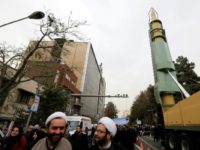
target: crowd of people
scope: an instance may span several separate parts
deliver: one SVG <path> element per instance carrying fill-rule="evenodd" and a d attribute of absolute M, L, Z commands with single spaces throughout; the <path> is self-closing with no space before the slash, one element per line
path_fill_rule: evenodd
<path fill-rule="evenodd" d="M 72 135 L 66 134 L 68 124 L 67 119 L 65 114 L 61 112 L 55 112 L 49 116 L 46 120 L 45 125 L 45 130 L 38 127 L 34 127 L 30 125 L 24 134 L 23 130 L 18 126 L 14 126 L 11 131 L 10 135 L 3 139 L 1 142 L 0 150 L 134 150 L 134 142 L 136 141 L 137 133 L 136 129 L 132 127 L 126 126 L 117 126 L 112 119 L 108 117 L 104 117 L 99 120 L 97 125 L 92 131 L 91 135 L 89 136 L 85 133 L 82 132 L 82 126 L 77 124 L 75 133 Z"/>
<path fill-rule="evenodd" d="M 1 139 L 0 143 L 0 150 L 27 150 L 31 149 L 34 144 L 36 143 L 42 138 L 46 136 L 46 133 L 40 129 L 36 128 L 32 128 L 34 127 L 30 125 L 27 129 L 28 130 L 24 133 L 22 128 L 19 126 L 14 126 L 11 131 L 9 135 Z"/>

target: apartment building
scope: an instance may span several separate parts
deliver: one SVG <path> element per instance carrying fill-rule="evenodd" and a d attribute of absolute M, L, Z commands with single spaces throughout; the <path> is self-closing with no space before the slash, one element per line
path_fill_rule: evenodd
<path fill-rule="evenodd" d="M 105 89 L 106 87 L 105 80 L 102 75 L 102 68 L 98 63 L 91 43 L 87 42 L 81 42 L 67 41 L 64 39 L 56 39 L 56 41 L 42 41 L 40 48 L 34 54 L 30 59 L 30 61 L 36 61 L 47 62 L 50 64 L 56 62 L 60 64 L 67 65 L 77 78 L 77 82 L 73 85 L 81 92 L 73 92 L 78 93 L 89 95 L 96 95 L 96 97 L 77 97 L 74 99 L 78 99 L 81 104 L 80 113 L 82 115 L 91 116 L 96 118 L 102 116 L 105 102 L 105 97 L 98 97 L 98 95 L 105 95 Z M 29 47 L 33 46 L 35 42 L 31 41 L 29 44 Z"/>

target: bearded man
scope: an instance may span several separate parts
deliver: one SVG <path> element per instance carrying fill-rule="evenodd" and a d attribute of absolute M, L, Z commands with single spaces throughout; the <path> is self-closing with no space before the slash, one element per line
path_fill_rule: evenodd
<path fill-rule="evenodd" d="M 65 114 L 61 112 L 56 112 L 52 114 L 47 118 L 47 119 L 45 123 L 46 127 L 47 137 L 44 138 L 40 140 L 36 143 L 32 149 L 33 150 L 72 150 L 72 147 L 69 141 L 63 137 L 66 131 L 67 125 L 67 119 Z"/>
<path fill-rule="evenodd" d="M 71 141 L 74 145 L 72 146 L 76 145 L 76 147 L 73 147 L 73 149 L 78 150 L 87 150 L 88 148 L 88 141 L 87 136 L 86 134 L 82 132 L 82 128 L 81 125 L 78 125 L 77 124 L 75 133 L 71 136 L 71 139 L 70 143 Z"/>
<path fill-rule="evenodd" d="M 96 130 L 94 134 L 93 141 L 95 145 L 93 145 L 88 149 L 91 150 L 125 150 L 125 148 L 120 145 L 118 145 L 112 142 L 112 140 L 116 134 L 117 130 L 117 128 L 113 120 L 107 117 L 104 117 L 99 120 Z"/>

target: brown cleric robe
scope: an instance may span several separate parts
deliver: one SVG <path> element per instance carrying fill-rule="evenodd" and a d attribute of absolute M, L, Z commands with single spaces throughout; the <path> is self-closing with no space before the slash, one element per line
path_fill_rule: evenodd
<path fill-rule="evenodd" d="M 53 150 L 72 150 L 72 147 L 70 143 L 67 139 L 63 138 L 58 142 L 58 143 Z M 42 138 L 44 139 L 39 140 L 33 147 L 31 150 L 49 150 L 46 143 L 46 138 Z"/>

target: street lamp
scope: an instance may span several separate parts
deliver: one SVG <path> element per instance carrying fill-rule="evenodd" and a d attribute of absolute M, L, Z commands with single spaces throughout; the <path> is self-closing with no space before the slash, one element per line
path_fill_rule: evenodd
<path fill-rule="evenodd" d="M 40 19 L 44 18 L 45 14 L 43 12 L 39 11 L 36 11 L 34 12 L 28 16 L 14 21 L 4 24 L 0 25 L 0 27 L 2 27 L 13 23 L 21 21 L 27 19 Z"/>

